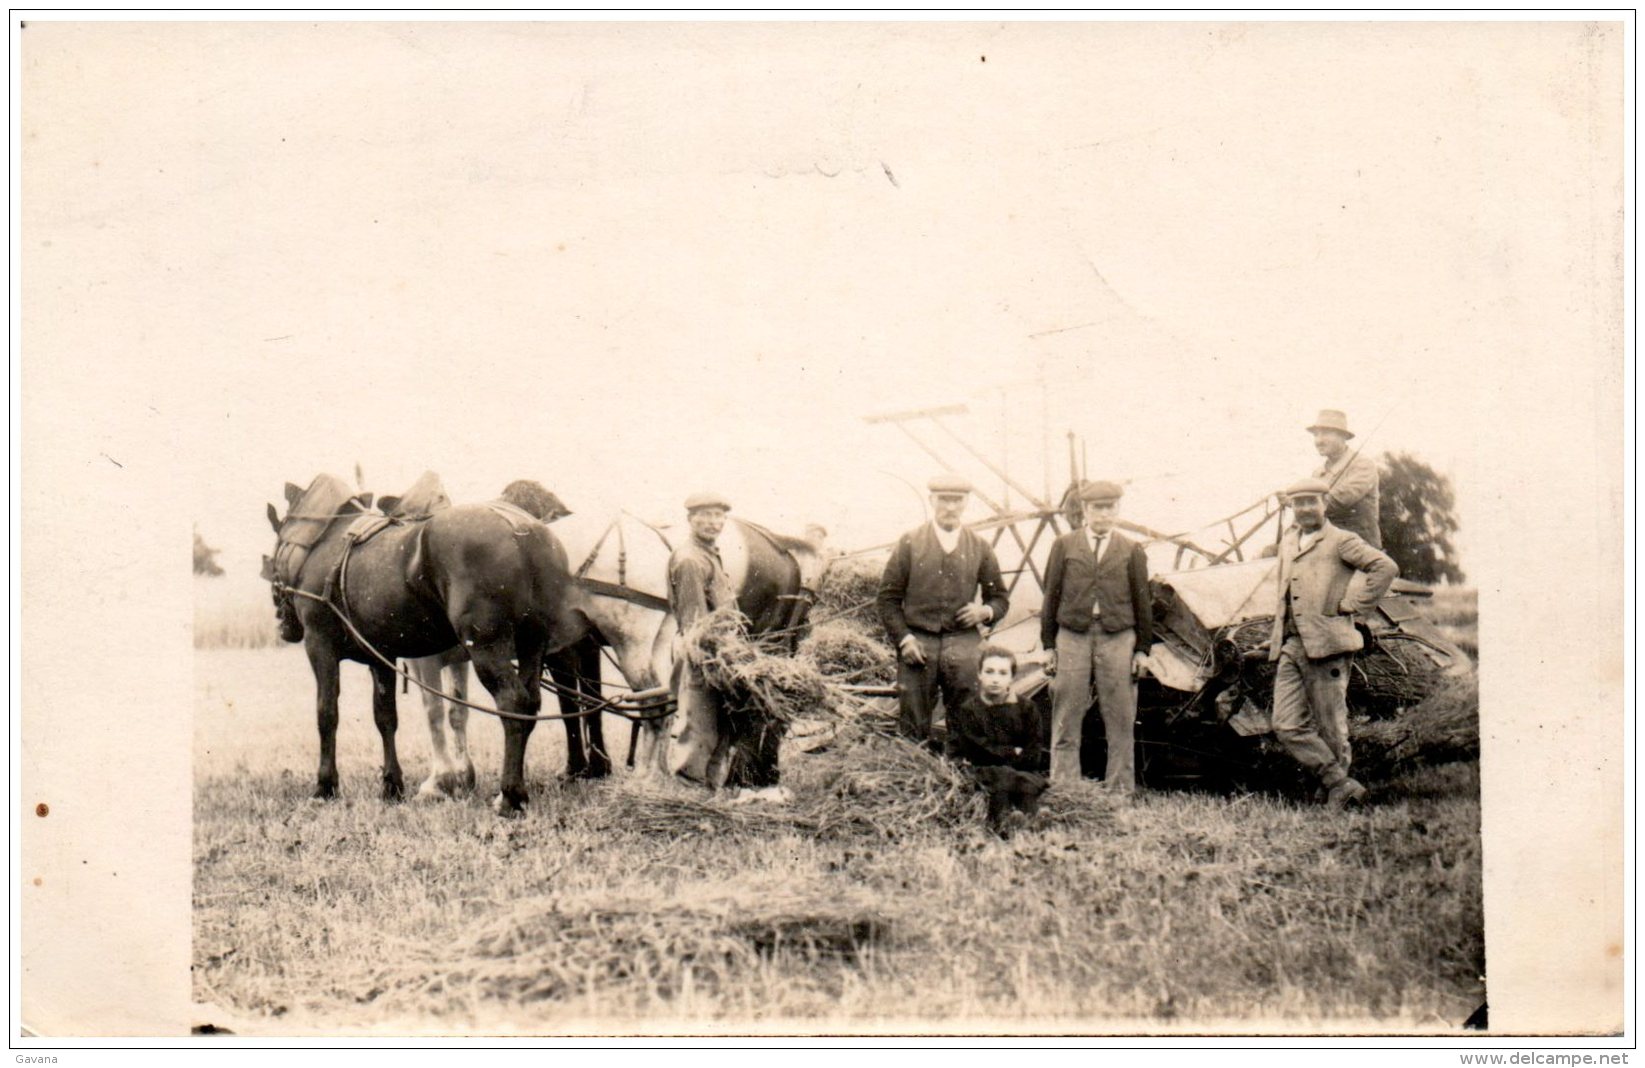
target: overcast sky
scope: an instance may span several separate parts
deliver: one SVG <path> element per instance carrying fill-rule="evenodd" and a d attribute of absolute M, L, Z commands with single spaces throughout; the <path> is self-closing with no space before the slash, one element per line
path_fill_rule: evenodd
<path fill-rule="evenodd" d="M 372 490 L 397 492 L 427 467 L 440 471 L 458 500 L 490 497 L 513 477 L 538 478 L 582 511 L 617 507 L 669 519 L 692 488 L 719 487 L 744 515 L 791 529 L 817 519 L 848 549 L 885 540 L 921 517 L 913 492 L 938 465 L 866 414 L 937 404 L 969 405 L 956 428 L 1035 488 L 1067 479 L 1066 429 L 1085 436 L 1092 475 L 1138 479 L 1125 505 L 1131 519 L 1178 530 L 1221 517 L 1314 466 L 1305 426 L 1320 407 L 1346 408 L 1368 451 L 1411 449 L 1456 479 L 1465 547 L 1493 473 L 1487 461 L 1523 415 L 1580 421 L 1595 399 L 1560 375 L 1561 331 L 1592 291 L 1605 217 L 1567 181 L 1595 152 L 1580 79 L 1604 80 L 1610 47 L 1580 26 L 1484 25 L 542 26 L 528 25 L 33 26 L 25 37 L 24 192 L 33 293 L 54 296 L 53 314 L 25 318 L 25 340 L 57 369 L 37 378 L 24 425 L 80 419 L 87 463 L 159 433 L 184 459 L 175 481 L 206 537 L 240 567 L 270 547 L 262 504 L 324 469 L 347 475 L 358 460 Z"/>

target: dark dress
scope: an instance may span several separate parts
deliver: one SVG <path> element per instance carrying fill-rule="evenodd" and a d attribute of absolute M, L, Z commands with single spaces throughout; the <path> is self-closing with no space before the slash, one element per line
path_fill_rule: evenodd
<path fill-rule="evenodd" d="M 947 756 L 968 766 L 972 777 L 988 796 L 988 826 L 997 833 L 1005 834 L 1005 817 L 1012 809 L 1031 814 L 1037 810 L 1039 798 L 1048 782 L 1037 770 L 1044 766 L 1045 754 L 1042 720 L 1032 703 L 1010 701 L 994 706 L 984 702 L 980 694 L 973 694 L 960 704 L 949 720 Z"/>

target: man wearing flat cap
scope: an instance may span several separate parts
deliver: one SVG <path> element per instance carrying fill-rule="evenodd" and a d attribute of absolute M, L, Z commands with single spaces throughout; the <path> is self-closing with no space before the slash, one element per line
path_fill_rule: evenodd
<path fill-rule="evenodd" d="M 1282 536 L 1279 554 L 1275 611 L 1269 642 L 1269 659 L 1276 663 L 1272 722 L 1277 739 L 1295 761 L 1317 777 L 1333 808 L 1359 802 L 1366 789 L 1349 775 L 1351 756 L 1346 698 L 1352 654 L 1364 645 L 1353 618 L 1374 609 L 1399 573 L 1394 561 L 1356 534 L 1333 525 L 1327 518 L 1329 484 L 1321 478 L 1308 478 L 1284 491 L 1294 519 Z M 1357 572 L 1366 576 L 1356 592 L 1351 583 Z"/>
<path fill-rule="evenodd" d="M 1335 527 L 1357 534 L 1374 548 L 1380 549 L 1382 545 L 1379 517 L 1379 474 L 1375 460 L 1350 449 L 1348 443 L 1354 437 L 1343 411 L 1326 409 L 1320 411 L 1315 423 L 1307 428 L 1312 435 L 1316 449 L 1325 462 L 1313 475 L 1327 483 L 1326 517 Z"/>
<path fill-rule="evenodd" d="M 676 646 L 671 683 L 676 704 L 671 731 L 668 767 L 677 775 L 714 788 L 723 785 L 729 768 L 730 738 L 719 703 L 698 669 L 684 654 L 684 637 L 702 617 L 736 602 L 736 595 L 716 545 L 731 506 L 724 496 L 700 491 L 684 501 L 692 536 L 673 550 L 667 564 L 669 608 L 676 625 Z"/>
<path fill-rule="evenodd" d="M 962 477 L 944 474 L 928 482 L 933 519 L 899 538 L 883 573 L 876 603 L 881 622 L 898 650 L 899 725 L 908 738 L 933 746 L 932 723 L 939 696 L 949 714 L 975 692 L 981 639 L 979 627 L 1001 623 L 1009 607 L 993 547 L 961 524 L 971 487 Z"/>
<path fill-rule="evenodd" d="M 1134 725 L 1136 714 L 1136 679 L 1154 642 L 1152 604 L 1144 548 L 1115 529 L 1122 488 L 1113 481 L 1087 482 L 1079 489 L 1084 524 L 1054 541 L 1048 560 L 1041 617 L 1041 644 L 1049 653 L 1045 668 L 1054 675 L 1050 775 L 1053 786 L 1078 782 L 1081 775 L 1080 756 L 1084 718 L 1091 704 L 1093 678 L 1107 742 L 1106 784 L 1117 793 L 1135 792 Z"/>

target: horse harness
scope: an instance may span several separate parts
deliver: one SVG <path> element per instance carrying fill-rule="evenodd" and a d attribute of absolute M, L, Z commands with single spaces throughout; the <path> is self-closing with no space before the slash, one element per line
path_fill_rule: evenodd
<path fill-rule="evenodd" d="M 478 705 L 425 685 L 374 646 L 359 630 L 346 610 L 347 569 L 353 549 L 391 527 L 420 523 L 430 518 L 429 514 L 406 516 L 368 512 L 359 497 L 351 497 L 348 502 L 357 505 L 360 511 L 339 511 L 324 515 L 302 515 L 304 519 L 327 520 L 325 530 L 340 517 L 356 516 L 344 534 L 343 551 L 336 565 L 328 572 L 319 595 L 296 586 L 317 536 L 307 545 L 293 545 L 282 536 L 266 576 L 276 591 L 288 598 L 301 597 L 324 605 L 331 610 L 360 647 L 407 682 L 445 701 L 500 718 L 534 722 L 583 718 L 607 712 L 639 722 L 650 721 L 672 714 L 672 703 L 665 690 L 637 692 L 626 697 L 601 698 L 586 702 L 580 690 L 570 691 L 546 677 L 539 680 L 542 687 L 560 696 L 570 695 L 582 706 L 578 712 L 528 715 Z M 487 506 L 512 524 L 516 536 L 526 536 L 539 520 L 514 505 L 495 500 Z M 625 592 L 627 599 L 643 604 L 649 595 L 621 586 L 589 580 L 579 573 L 578 582 L 600 593 L 596 586 Z M 288 582 L 279 573 L 288 569 L 292 572 Z M 420 544 L 413 558 L 421 557 Z M 297 551 L 282 554 L 289 547 Z M 583 570 L 592 564 L 592 555 Z"/>

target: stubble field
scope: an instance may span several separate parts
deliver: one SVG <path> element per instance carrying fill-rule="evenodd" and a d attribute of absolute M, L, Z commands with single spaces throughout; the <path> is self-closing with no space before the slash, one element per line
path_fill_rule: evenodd
<path fill-rule="evenodd" d="M 1049 1032 L 1202 1030 L 1453 1031 L 1485 1000 L 1477 762 L 1413 768 L 1375 785 L 1366 810 L 1340 814 L 1262 794 L 1146 793 L 1130 807 L 1103 802 L 1079 825 L 1040 824 L 1002 842 L 976 826 L 820 835 L 757 819 L 623 822 L 635 787 L 624 772 L 604 783 L 562 783 L 564 739 L 558 723 L 538 727 L 527 758 L 533 801 L 524 819 L 500 821 L 486 805 L 497 784 L 501 728 L 478 715 L 470 730 L 480 785 L 473 799 L 388 805 L 378 799 L 379 742 L 371 720 L 366 669 L 345 665 L 339 748 L 342 800 L 310 803 L 316 754 L 312 679 L 298 647 L 197 649 L 195 716 L 195 986 L 202 1022 L 249 1033 L 392 1031 L 431 1033 L 998 1030 Z M 420 700 L 401 696 L 400 752 L 410 789 L 427 773 L 429 748 Z M 785 754 L 785 779 L 798 791 L 819 788 L 804 753 Z M 626 727 L 609 719 L 607 738 L 626 740 Z"/>

